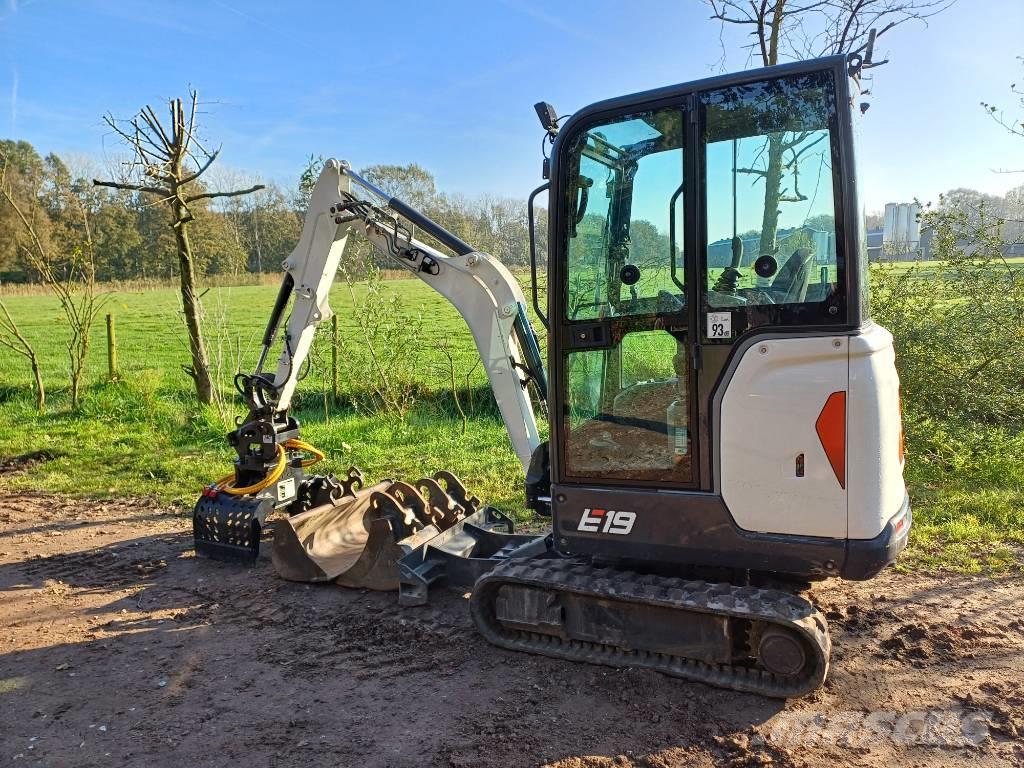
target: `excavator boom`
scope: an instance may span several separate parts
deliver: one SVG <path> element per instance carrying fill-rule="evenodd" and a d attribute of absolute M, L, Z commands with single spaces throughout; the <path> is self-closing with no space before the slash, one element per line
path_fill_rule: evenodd
<path fill-rule="evenodd" d="M 276 411 L 286 411 L 318 325 L 331 317 L 329 294 L 350 235 L 361 235 L 395 268 L 403 269 L 431 286 L 458 310 L 471 332 L 514 450 L 526 469 L 540 439 L 527 384 L 532 378 L 544 393 L 544 369 L 537 353 L 528 364 L 523 357 L 538 347 L 535 336 L 525 317 L 525 298 L 517 280 L 505 266 L 487 254 L 479 253 L 413 208 L 386 194 L 350 170 L 347 163 L 328 159 L 311 194 L 311 200 L 299 242 L 284 263 L 284 288 L 295 295 L 273 384 L 277 394 Z M 430 228 L 427 232 L 458 252 L 451 256 L 417 239 L 397 215 Z M 383 198 L 383 206 L 359 199 L 352 191 L 356 184 Z"/>
<path fill-rule="evenodd" d="M 307 476 L 303 470 L 324 456 L 298 438 L 299 425 L 288 411 L 318 325 L 331 317 L 330 292 L 350 237 L 363 237 L 385 261 L 426 282 L 456 308 L 469 328 L 516 455 L 526 471 L 540 441 L 530 393 L 532 388 L 542 401 L 546 394 L 546 378 L 535 334 L 527 319 L 524 295 L 514 276 L 500 262 L 476 250 L 417 210 L 388 195 L 352 171 L 346 163 L 328 159 L 314 187 L 300 239 L 284 263 L 284 276 L 264 336 L 256 372 L 238 377 L 239 388 L 249 407 L 249 416 L 228 437 L 238 454 L 234 474 L 208 487 L 197 504 L 193 522 L 199 552 L 220 559 L 251 559 L 257 556 L 263 527 L 273 510 L 285 511 L 289 517 L 270 522 L 274 533 L 273 561 L 284 578 L 384 589 L 398 589 L 399 560 L 410 553 L 418 561 L 409 566 L 413 601 L 426 599 L 426 572 L 438 570 L 422 553 L 427 543 L 445 533 L 483 544 L 494 549 L 535 541 L 535 537 L 515 537 L 509 518 L 479 504 L 454 475 L 443 470 L 412 484 L 387 480 L 365 489 L 361 472 L 352 467 L 345 478 Z M 262 371 L 280 333 L 281 350 L 273 377 Z M 441 245 L 437 248 L 414 237 L 417 227 Z M 358 195 L 368 191 L 375 202 Z"/>

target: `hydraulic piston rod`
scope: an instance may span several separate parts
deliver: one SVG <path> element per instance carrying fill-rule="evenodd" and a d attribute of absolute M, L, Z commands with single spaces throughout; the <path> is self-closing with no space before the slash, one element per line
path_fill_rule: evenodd
<path fill-rule="evenodd" d="M 472 254 L 476 249 L 419 211 L 413 208 L 397 198 L 387 193 L 355 172 L 346 163 L 341 166 L 342 173 L 349 177 L 355 182 L 383 200 L 387 206 L 460 256 Z"/>

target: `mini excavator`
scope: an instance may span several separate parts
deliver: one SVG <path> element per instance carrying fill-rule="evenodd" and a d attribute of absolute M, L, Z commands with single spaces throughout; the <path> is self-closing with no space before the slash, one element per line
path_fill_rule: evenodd
<path fill-rule="evenodd" d="M 535 105 L 545 133 L 544 184 L 529 196 L 532 309 L 547 331 L 546 366 L 518 280 L 505 266 L 336 160 L 327 161 L 313 191 L 300 239 L 287 261 L 255 371 L 236 378 L 249 413 L 227 437 L 237 453 L 233 474 L 206 487 L 193 512 L 196 550 L 215 559 L 253 561 L 269 526 L 274 567 L 283 578 L 397 591 L 400 604 L 418 605 L 444 583 L 469 589 L 472 620 L 483 638 L 503 648 L 589 663 L 650 668 L 677 677 L 774 697 L 802 696 L 822 685 L 829 669 L 830 641 L 826 620 L 804 594 L 811 580 L 872 578 L 904 549 L 912 519 L 905 483 L 899 391 L 891 334 L 870 319 L 866 248 L 854 160 L 854 108 L 863 61 L 856 53 L 723 76 L 602 101 L 561 120 L 548 103 Z M 327 297 L 350 236 L 365 238 L 385 260 L 427 283 L 454 305 L 469 327 L 525 478 L 526 505 L 551 521 L 547 534 L 515 533 L 511 517 L 483 503 L 447 470 L 411 483 L 387 479 L 369 486 L 355 467 L 342 477 L 306 473 L 322 455 L 303 440 L 289 405 L 318 324 L 331 315 Z M 546 190 L 549 202 L 547 259 L 537 258 L 535 199 Z M 538 263 L 546 265 L 548 293 L 542 305 L 537 286 Z M 550 437 L 542 442 L 534 415 L 543 405 Z M 263 369 L 276 344 L 282 348 L 273 375 Z"/>

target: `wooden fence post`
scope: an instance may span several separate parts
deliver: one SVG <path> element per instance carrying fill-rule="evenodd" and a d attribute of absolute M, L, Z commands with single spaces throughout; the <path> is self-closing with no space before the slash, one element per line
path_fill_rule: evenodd
<path fill-rule="evenodd" d="M 332 373 L 332 396 L 334 404 L 337 404 L 339 400 L 339 379 L 338 356 L 338 346 L 339 340 L 338 335 L 338 317 L 336 314 L 331 317 L 332 322 L 331 331 Z"/>
<path fill-rule="evenodd" d="M 118 377 L 117 366 L 116 333 L 114 317 L 112 313 L 106 315 L 107 342 L 108 372 L 110 381 L 115 381 Z"/>

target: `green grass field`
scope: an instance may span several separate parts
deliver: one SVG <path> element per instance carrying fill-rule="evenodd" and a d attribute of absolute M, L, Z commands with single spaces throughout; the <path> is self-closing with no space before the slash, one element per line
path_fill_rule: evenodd
<path fill-rule="evenodd" d="M 265 319 L 277 288 L 271 285 L 212 288 L 204 295 L 211 355 L 225 400 L 220 407 L 196 408 L 190 381 L 181 370 L 189 359 L 177 293 L 172 289 L 110 292 L 104 311 L 116 315 L 120 379 L 107 382 L 106 343 L 102 317 L 94 330 L 86 388 L 80 408 L 74 412 L 68 405 L 64 319 L 57 301 L 48 295 L 13 295 L 3 299 L 41 357 L 48 394 L 47 414 L 36 415 L 25 360 L 0 347 L 0 412 L 6 427 L 0 435 L 0 458 L 42 451 L 50 457 L 24 472 L 0 475 L 0 487 L 93 496 L 148 496 L 190 507 L 202 485 L 228 473 L 233 454 L 223 437 L 243 410 L 230 382 L 235 370 L 253 368 Z M 330 401 L 330 354 L 324 342 L 316 347 L 293 410 L 303 425 L 303 436 L 329 454 L 321 469 L 338 472 L 355 463 L 373 480 L 385 477 L 412 479 L 444 467 L 455 472 L 485 501 L 527 518 L 522 508 L 522 472 L 493 404 L 467 328 L 449 303 L 417 280 L 387 281 L 382 290 L 398 299 L 394 321 L 415 338 L 406 368 L 416 377 L 416 403 L 405 419 L 368 415 Z M 1024 450 L 1021 435 L 1000 434 L 995 452 L 992 432 L 962 435 L 939 423 L 909 431 L 907 478 L 916 512 L 911 554 L 903 559 L 903 567 L 948 567 L 965 572 L 1019 567 L 1019 549 L 1024 543 L 1024 470 L 1016 459 Z M 338 316 L 344 355 L 365 355 L 354 321 L 350 288 L 339 284 L 331 295 Z M 450 350 L 458 373 L 455 396 L 441 346 Z M 342 374 L 341 395 L 356 391 L 365 383 L 348 379 Z M 465 432 L 453 396 L 468 415 Z M 366 287 L 356 286 L 356 300 L 362 300 Z M 320 333 L 325 342 L 330 334 L 326 326 Z"/>
<path fill-rule="evenodd" d="M 88 386 L 79 411 L 71 412 L 68 403 L 64 320 L 60 306 L 50 295 L 10 296 L 4 301 L 41 358 L 48 391 L 47 414 L 38 417 L 28 390 L 28 366 L 9 350 L 0 349 L 0 412 L 8 426 L 0 436 L 0 454 L 7 457 L 41 450 L 56 456 L 25 473 L 4 478 L 5 486 L 92 495 L 145 495 L 190 506 L 203 484 L 227 474 L 233 454 L 223 437 L 243 410 L 230 382 L 237 366 L 251 370 L 276 288 L 270 285 L 211 289 L 204 296 L 211 356 L 225 400 L 224 407 L 196 408 L 190 381 L 181 370 L 189 358 L 178 296 L 172 289 L 109 293 L 104 311 L 115 314 L 119 381 L 107 382 L 106 340 L 102 317 L 96 328 L 89 363 Z M 402 312 L 424 345 L 415 361 L 419 402 L 404 420 L 363 415 L 329 403 L 330 357 L 322 345 L 314 351 L 312 368 L 301 385 L 294 412 L 303 425 L 303 436 L 328 453 L 323 469 L 338 471 L 356 463 L 373 479 L 384 477 L 414 478 L 446 467 L 464 478 L 483 499 L 513 510 L 521 508 L 521 470 L 495 408 L 487 402 L 486 377 L 479 365 L 468 329 L 448 302 L 418 280 L 388 282 L 387 290 L 402 295 Z M 451 386 L 431 349 L 442 342 L 450 346 L 458 369 L 472 373 L 458 378 L 460 402 L 470 417 L 466 433 L 451 401 Z M 339 316 L 340 336 L 351 354 L 360 354 L 347 285 L 335 288 L 331 302 Z M 341 379 L 342 394 L 357 383 Z"/>

